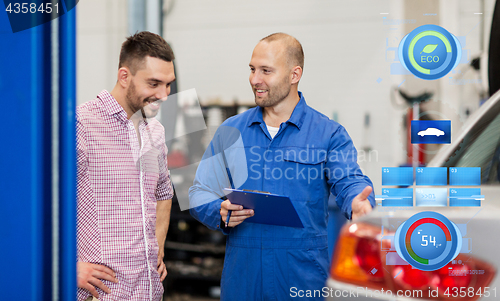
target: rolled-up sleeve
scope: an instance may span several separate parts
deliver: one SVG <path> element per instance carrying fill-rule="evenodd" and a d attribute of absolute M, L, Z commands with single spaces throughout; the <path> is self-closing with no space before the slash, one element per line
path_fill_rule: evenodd
<path fill-rule="evenodd" d="M 167 163 L 167 158 L 168 150 L 166 145 L 162 142 L 160 152 L 158 159 L 159 174 L 159 178 L 156 191 L 155 192 L 155 196 L 157 201 L 164 200 L 173 199 L 173 190 Z"/>

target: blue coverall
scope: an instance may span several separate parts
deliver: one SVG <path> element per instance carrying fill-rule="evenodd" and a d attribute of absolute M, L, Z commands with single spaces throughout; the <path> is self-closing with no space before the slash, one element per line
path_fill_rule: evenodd
<path fill-rule="evenodd" d="M 190 189 L 190 214 L 211 229 L 218 229 L 227 235 L 226 251 L 221 284 L 221 300 L 294 300 L 299 289 L 305 292 L 323 289 L 328 275 L 329 259 L 327 237 L 328 199 L 330 193 L 334 194 L 339 207 L 347 218 L 351 218 L 351 202 L 367 185 L 372 186 L 370 179 L 363 175 L 357 163 L 357 152 L 345 129 L 339 124 L 308 106 L 301 92 L 299 92 L 300 99 L 288 121 L 281 124 L 279 131 L 274 138 L 270 136 L 263 118 L 261 107 L 256 107 L 226 120 L 219 129 L 234 129 L 233 134 L 218 131 L 212 140 L 197 170 L 194 184 Z M 224 195 L 223 188 L 231 187 L 226 167 L 236 188 L 264 191 L 289 196 L 305 228 L 297 228 L 249 223 L 244 222 L 233 228 L 225 228 L 219 210 Z M 306 300 L 324 300 L 316 291 L 316 296 Z M 373 191 L 369 198 L 371 205 L 375 206 Z M 225 155 L 223 159 L 220 155 L 223 150 Z M 232 145 L 232 152 L 227 150 Z"/>

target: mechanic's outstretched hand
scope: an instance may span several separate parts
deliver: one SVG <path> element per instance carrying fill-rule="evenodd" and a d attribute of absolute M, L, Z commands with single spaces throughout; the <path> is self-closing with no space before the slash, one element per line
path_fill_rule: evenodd
<path fill-rule="evenodd" d="M 84 289 L 88 290 L 95 298 L 99 298 L 99 295 L 97 291 L 96 287 L 109 294 L 112 291 L 99 279 L 107 280 L 118 284 L 118 279 L 116 278 L 116 274 L 109 268 L 103 265 L 95 264 L 85 262 L 77 261 L 77 286 Z"/>
<path fill-rule="evenodd" d="M 354 198 L 352 202 L 352 220 L 354 220 L 364 215 L 369 213 L 372 209 L 372 207 L 368 199 L 367 199 L 369 195 L 370 195 L 372 191 L 372 187 L 370 186 L 366 186 L 363 191 Z"/>
<path fill-rule="evenodd" d="M 230 210 L 232 211 L 229 222 L 227 226 L 230 227 L 234 227 L 238 225 L 244 221 L 245 219 L 250 217 L 254 215 L 254 211 L 251 209 L 243 209 L 243 206 L 239 205 L 231 204 L 230 200 L 226 200 L 221 203 L 220 215 L 221 213 L 222 220 L 225 224 L 226 218 L 227 220 L 228 211 Z"/>

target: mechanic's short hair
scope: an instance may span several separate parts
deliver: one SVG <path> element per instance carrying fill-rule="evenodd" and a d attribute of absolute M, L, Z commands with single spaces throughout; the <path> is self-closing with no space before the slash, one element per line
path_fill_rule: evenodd
<path fill-rule="evenodd" d="M 271 42 L 276 41 L 280 41 L 285 45 L 286 49 L 287 58 L 287 62 L 290 67 L 299 66 L 303 69 L 304 67 L 304 54 L 302 46 L 298 40 L 292 36 L 281 32 L 279 33 L 274 33 L 260 40 L 262 41 Z"/>
<path fill-rule="evenodd" d="M 124 67 L 128 67 L 133 75 L 140 69 L 141 69 L 145 59 L 148 56 L 161 59 L 167 62 L 171 62 L 175 59 L 173 51 L 167 42 L 159 35 L 146 31 L 141 31 L 127 38 L 125 42 L 122 45 L 119 61 L 119 68 Z"/>

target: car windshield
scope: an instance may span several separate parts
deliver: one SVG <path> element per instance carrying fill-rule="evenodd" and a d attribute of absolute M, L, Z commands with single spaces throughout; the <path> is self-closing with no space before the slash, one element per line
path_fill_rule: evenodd
<path fill-rule="evenodd" d="M 447 167 L 481 167 L 481 183 L 499 183 L 500 145 L 500 117 L 499 110 L 500 105 L 495 105 L 486 113 L 466 135 L 458 150 L 450 158 L 444 165 Z"/>

